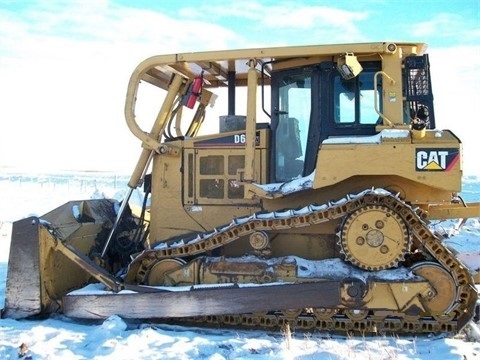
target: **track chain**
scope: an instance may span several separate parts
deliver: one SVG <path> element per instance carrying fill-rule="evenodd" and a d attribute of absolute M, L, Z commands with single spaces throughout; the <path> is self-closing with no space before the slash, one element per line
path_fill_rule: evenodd
<path fill-rule="evenodd" d="M 477 295 L 472 277 L 468 271 L 441 242 L 439 238 L 431 232 L 426 223 L 427 214 L 419 209 L 414 209 L 396 196 L 383 189 L 372 189 L 323 205 L 309 205 L 300 209 L 254 214 L 250 216 L 236 219 L 226 226 L 217 228 L 212 232 L 201 234 L 192 239 L 181 241 L 170 245 L 146 251 L 133 261 L 136 274 L 135 279 L 138 283 L 142 283 L 151 266 L 161 259 L 178 258 L 198 255 L 219 248 L 256 231 L 272 231 L 305 227 L 341 218 L 365 206 L 380 205 L 386 206 L 398 214 L 406 223 L 412 235 L 414 246 L 430 256 L 451 274 L 458 288 L 456 297 L 448 315 L 432 317 L 410 317 L 405 314 L 385 311 L 354 316 L 345 309 L 326 309 L 331 316 L 315 316 L 315 309 L 306 309 L 284 312 L 280 311 L 261 314 L 247 314 L 212 316 L 181 320 L 212 325 L 275 328 L 289 323 L 292 328 L 304 330 L 339 331 L 356 331 L 368 333 L 384 332 L 407 333 L 456 332 L 473 316 Z"/>

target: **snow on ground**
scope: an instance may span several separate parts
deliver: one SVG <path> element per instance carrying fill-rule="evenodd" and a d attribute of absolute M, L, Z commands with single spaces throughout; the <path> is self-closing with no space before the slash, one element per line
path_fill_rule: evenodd
<path fill-rule="evenodd" d="M 212 360 L 229 359 L 381 359 L 480 359 L 480 342 L 470 341 L 475 337 L 462 334 L 454 337 L 440 336 L 411 336 L 345 337 L 316 332 L 309 333 L 295 332 L 290 335 L 280 332 L 274 332 L 184 327 L 144 322 L 128 322 L 116 316 L 98 322 L 76 321 L 57 314 L 47 319 L 37 321 L 0 319 L 0 359 L 130 359 L 208 359 Z M 106 196 L 121 199 L 128 178 L 117 177 L 113 174 L 71 174 L 60 179 L 49 175 L 24 177 L 7 175 L 0 173 L 0 307 L 4 301 L 8 254 L 12 221 L 34 214 L 40 215 L 51 210 L 67 201 Z M 472 267 L 480 266 L 480 218 L 469 220 L 461 230 L 453 231 L 454 222 L 444 222 L 436 224 L 437 229 L 445 229 L 453 235 L 447 242 L 463 254 Z M 467 178 L 462 194 L 466 201 L 480 201 L 480 178 Z"/>

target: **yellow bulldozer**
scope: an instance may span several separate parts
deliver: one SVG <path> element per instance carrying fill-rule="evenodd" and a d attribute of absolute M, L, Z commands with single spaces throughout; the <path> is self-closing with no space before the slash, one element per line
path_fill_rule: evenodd
<path fill-rule="evenodd" d="M 452 131 L 436 129 L 429 59 L 424 43 L 376 42 L 368 43 L 282 47 L 172 54 L 149 57 L 136 67 L 128 84 L 124 113 L 129 130 L 141 141 L 141 153 L 128 184 L 127 196 L 120 202 L 109 199 L 71 201 L 40 217 L 28 217 L 14 222 L 3 317 L 24 318 L 60 312 L 72 318 L 101 319 L 115 314 L 125 318 L 150 319 L 217 326 L 274 328 L 288 324 L 296 329 L 349 332 L 458 333 L 475 315 L 477 296 L 474 270 L 463 264 L 430 225 L 430 220 L 480 217 L 480 203 L 465 203 L 460 196 L 462 181 L 462 143 Z M 138 118 L 138 105 L 147 103 L 156 112 L 153 120 Z M 145 195 L 142 207 L 129 206 L 132 192 L 139 187 Z M 222 115 L 215 106 L 227 109 Z"/>

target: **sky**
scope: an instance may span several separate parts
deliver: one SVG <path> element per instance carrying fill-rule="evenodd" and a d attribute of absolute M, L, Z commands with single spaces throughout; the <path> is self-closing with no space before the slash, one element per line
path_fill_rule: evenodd
<path fill-rule="evenodd" d="M 130 133 L 124 119 L 123 110 L 128 79 L 138 63 L 153 55 L 199 51 L 257 47 L 381 41 L 411 41 L 428 43 L 430 56 L 437 128 L 452 130 L 463 141 L 465 174 L 480 174 L 477 156 L 480 152 L 478 125 L 480 81 L 480 0 L 422 0 L 307 1 L 259 1 L 216 0 L 208 1 L 165 1 L 87 0 L 58 1 L 0 0 L 0 168 L 5 166 L 36 170 L 102 170 L 129 173 L 133 170 L 141 150 L 140 141 Z"/>

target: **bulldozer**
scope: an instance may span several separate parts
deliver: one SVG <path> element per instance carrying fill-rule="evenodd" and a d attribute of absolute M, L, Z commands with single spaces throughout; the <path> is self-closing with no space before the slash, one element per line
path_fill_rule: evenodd
<path fill-rule="evenodd" d="M 124 116 L 128 127 L 141 144 L 140 155 L 132 173 L 124 200 L 96 199 L 71 201 L 39 217 L 27 217 L 13 223 L 3 318 L 29 318 L 58 313 L 78 319 L 103 319 L 115 314 L 128 319 L 144 319 L 213 326 L 278 328 L 287 324 L 295 329 L 341 332 L 456 333 L 474 318 L 477 304 L 476 269 L 467 268 L 431 226 L 433 220 L 480 218 L 480 203 L 462 200 L 462 142 L 451 130 L 436 128 L 429 57 L 426 43 L 394 42 L 358 43 L 260 48 L 159 55 L 145 59 L 135 68 L 128 83 Z M 140 207 L 129 204 L 133 191 L 141 191 L 145 198 Z M 153 109 L 153 120 L 139 118 L 141 104 Z"/>

